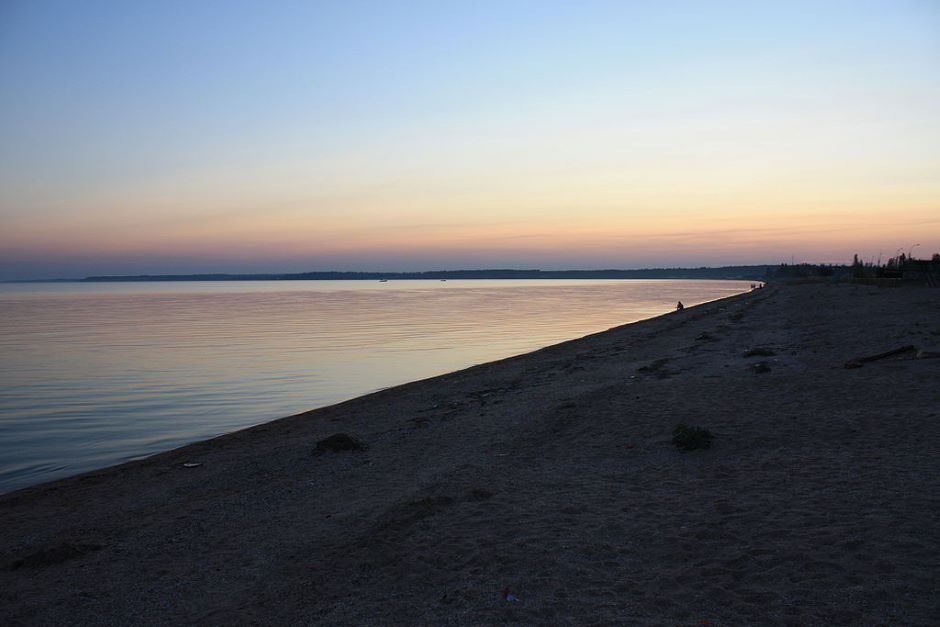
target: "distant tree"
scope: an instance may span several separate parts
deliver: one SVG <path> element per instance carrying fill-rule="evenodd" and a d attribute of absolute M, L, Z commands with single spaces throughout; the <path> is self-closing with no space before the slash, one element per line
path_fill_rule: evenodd
<path fill-rule="evenodd" d="M 852 276 L 855 278 L 863 278 L 866 274 L 865 269 L 863 264 L 859 259 L 857 254 L 853 254 L 852 271 Z"/>

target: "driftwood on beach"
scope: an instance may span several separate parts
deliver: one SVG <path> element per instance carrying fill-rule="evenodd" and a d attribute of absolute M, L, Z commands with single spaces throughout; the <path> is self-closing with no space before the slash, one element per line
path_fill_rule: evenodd
<path fill-rule="evenodd" d="M 912 354 L 916 354 L 917 350 L 914 345 L 906 345 L 901 347 L 873 355 L 865 356 L 852 359 L 846 362 L 844 368 L 858 368 L 867 363 L 885 359 L 908 353 Z"/>
<path fill-rule="evenodd" d="M 940 333 L 940 291 L 911 288 L 886 290 L 856 285 L 773 286 L 515 357 L 387 390 L 141 460 L 0 496 L 0 620 L 1 624 L 732 624 L 935 624 L 940 614 L 937 573 L 940 508 L 940 360 L 888 359 L 918 346 L 929 357 Z M 681 423 L 707 429 L 709 446 L 683 452 L 673 445 L 674 427 Z M 879 363 L 878 368 L 835 369 L 850 346 L 858 364 Z M 885 338 L 902 348 L 884 352 Z"/>

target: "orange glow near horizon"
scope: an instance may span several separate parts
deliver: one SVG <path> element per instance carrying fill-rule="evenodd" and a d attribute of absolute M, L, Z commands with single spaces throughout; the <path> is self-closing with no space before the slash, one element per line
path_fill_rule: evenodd
<path fill-rule="evenodd" d="M 315 260 L 333 255 L 378 259 L 409 255 L 431 260 L 462 253 L 495 254 L 508 250 L 514 259 L 530 254 L 534 261 L 550 261 L 554 252 L 559 259 L 585 259 L 579 266 L 614 267 L 618 258 L 637 259 L 623 267 L 633 267 L 645 257 L 662 264 L 667 252 L 690 260 L 684 265 L 695 265 L 695 259 L 713 259 L 723 254 L 732 262 L 772 263 L 796 254 L 808 261 L 847 262 L 855 251 L 864 256 L 920 243 L 940 242 L 940 211 L 928 209 L 899 211 L 873 209 L 791 213 L 778 216 L 771 212 L 711 212 L 701 217 L 690 211 L 653 211 L 639 215 L 599 212 L 590 220 L 578 220 L 569 215 L 545 213 L 542 219 L 522 220 L 515 214 L 499 220 L 480 211 L 478 221 L 468 221 L 465 212 L 459 219 L 398 214 L 393 222 L 369 223 L 335 220 L 330 225 L 302 214 L 288 215 L 244 214 L 203 220 L 190 220 L 188 224 L 150 224 L 116 219 L 94 232 L 66 222 L 53 229 L 22 229 L 12 246 L 51 255 L 67 249 L 81 256 L 139 254 L 229 259 L 241 256 Z"/>
<path fill-rule="evenodd" d="M 632 170 L 573 171 L 570 176 L 527 176 L 466 179 L 453 173 L 417 179 L 303 185 L 296 172 L 252 177 L 250 172 L 224 178 L 244 181 L 225 188 L 217 173 L 200 182 L 193 172 L 173 197 L 161 196 L 162 181 L 77 201 L 53 223 L 38 221 L 28 212 L 12 216 L 1 239 L 6 250 L 30 250 L 36 255 L 72 252 L 79 256 L 138 254 L 230 259 L 240 256 L 319 261 L 335 254 L 347 260 L 358 255 L 392 268 L 400 255 L 445 261 L 450 253 L 492 254 L 522 261 L 531 252 L 532 264 L 550 262 L 553 250 L 566 264 L 581 258 L 580 266 L 630 267 L 665 263 L 670 254 L 678 257 L 675 266 L 714 262 L 724 252 L 729 262 L 772 263 L 795 254 L 810 261 L 847 261 L 855 251 L 864 256 L 923 242 L 925 251 L 940 247 L 940 181 L 900 186 L 880 179 L 856 187 L 846 184 L 853 172 L 833 169 L 811 175 L 786 172 L 767 178 L 748 178 L 745 171 L 716 173 L 730 166 L 702 167 L 689 173 L 675 165 L 638 174 Z M 505 164 L 497 170 L 513 171 L 513 164 Z"/>

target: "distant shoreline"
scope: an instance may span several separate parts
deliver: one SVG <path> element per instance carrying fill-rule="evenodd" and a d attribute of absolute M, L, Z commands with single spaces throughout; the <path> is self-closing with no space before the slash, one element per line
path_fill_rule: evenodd
<path fill-rule="evenodd" d="M 774 265 L 757 265 L 687 268 L 661 268 L 622 270 L 612 269 L 590 270 L 488 269 L 472 270 L 451 270 L 408 272 L 369 272 L 325 271 L 294 273 L 262 273 L 240 274 L 231 273 L 91 276 L 73 279 L 40 279 L 8 280 L 3 283 L 101 282 L 172 282 L 195 281 L 260 281 L 283 280 L 411 280 L 488 279 L 663 279 L 764 280 Z"/>

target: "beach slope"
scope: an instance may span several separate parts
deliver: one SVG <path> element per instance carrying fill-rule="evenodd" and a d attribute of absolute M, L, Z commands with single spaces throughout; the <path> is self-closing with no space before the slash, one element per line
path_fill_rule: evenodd
<path fill-rule="evenodd" d="M 940 359 L 928 358 L 940 345 L 940 290 L 842 285 L 772 286 L 515 357 L 387 390 L 130 463 L 0 496 L 0 621 L 4 624 L 576 623 L 665 624 L 936 624 L 940 619 Z M 705 427 L 716 436 L 709 450 L 681 452 L 672 445 L 672 428 L 679 422 Z M 339 432 L 354 434 L 367 450 L 318 451 L 316 442 Z M 913 345 L 881 359 L 863 359 Z"/>

